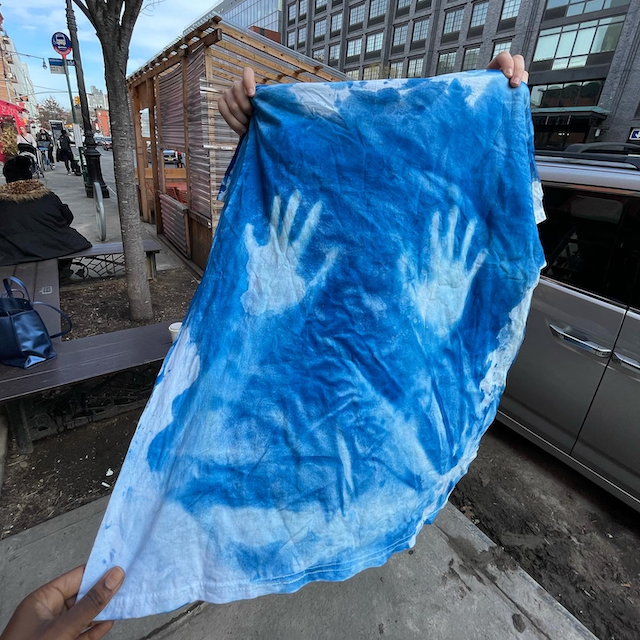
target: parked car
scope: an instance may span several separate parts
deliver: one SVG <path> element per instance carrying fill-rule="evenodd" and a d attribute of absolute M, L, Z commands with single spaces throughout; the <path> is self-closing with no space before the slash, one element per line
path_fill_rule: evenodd
<path fill-rule="evenodd" d="M 534 295 L 524 342 L 509 375 L 497 418 L 635 508 L 640 508 L 640 157 L 582 152 L 538 155 L 547 219 L 538 227 L 547 262 Z"/>
<path fill-rule="evenodd" d="M 178 159 L 178 155 L 176 151 L 172 150 L 166 150 L 166 148 L 163 152 L 164 162 L 166 164 L 176 163 L 177 165 Z"/>
<path fill-rule="evenodd" d="M 109 136 L 105 136 L 102 143 L 102 146 L 104 150 L 112 150 L 112 138 Z"/>

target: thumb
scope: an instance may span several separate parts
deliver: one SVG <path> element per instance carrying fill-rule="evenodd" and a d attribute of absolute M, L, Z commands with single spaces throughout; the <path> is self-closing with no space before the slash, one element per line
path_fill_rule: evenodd
<path fill-rule="evenodd" d="M 122 584 L 125 576 L 124 571 L 119 567 L 114 567 L 103 576 L 71 609 L 61 616 L 66 627 L 72 629 L 78 634 L 87 628 L 98 614 L 105 608 Z"/>

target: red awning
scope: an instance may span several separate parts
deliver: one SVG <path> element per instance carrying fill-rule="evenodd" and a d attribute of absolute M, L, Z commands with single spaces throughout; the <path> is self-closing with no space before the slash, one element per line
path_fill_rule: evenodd
<path fill-rule="evenodd" d="M 21 116 L 22 114 L 27 112 L 27 110 L 20 106 L 1 100 L 0 101 L 0 117 L 13 116 Z"/>

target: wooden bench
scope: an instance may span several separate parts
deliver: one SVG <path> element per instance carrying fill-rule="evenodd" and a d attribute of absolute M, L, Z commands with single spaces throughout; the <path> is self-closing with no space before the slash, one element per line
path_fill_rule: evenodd
<path fill-rule="evenodd" d="M 87 258 L 100 258 L 104 259 L 110 256 L 118 256 L 123 255 L 123 244 L 117 243 L 108 243 L 96 244 L 89 248 L 79 252 L 60 257 L 58 260 L 78 259 Z M 143 249 L 146 255 L 147 273 L 149 279 L 154 279 L 157 275 L 156 255 L 161 251 L 161 247 L 157 241 L 153 239 L 145 239 L 143 242 Z"/>
<path fill-rule="evenodd" d="M 26 398 L 35 394 L 143 365 L 163 360 L 172 344 L 168 327 L 170 323 L 166 322 L 58 343 L 54 347 L 57 354 L 56 358 L 28 369 L 22 369 L 0 365 L 0 403 L 5 403 L 10 424 L 13 430 L 20 452 L 27 453 L 33 451 L 32 436 L 25 421 L 24 403 Z"/>
<path fill-rule="evenodd" d="M 44 302 L 56 307 L 60 307 L 58 267 L 57 259 L 53 259 L 8 266 L 0 266 L 0 288 L 3 293 L 2 280 L 10 276 L 20 279 L 25 285 L 32 301 Z M 36 308 L 50 334 L 60 333 L 61 328 L 61 318 L 59 314 L 47 307 L 37 306 Z M 59 338 L 54 342 L 60 342 Z"/>

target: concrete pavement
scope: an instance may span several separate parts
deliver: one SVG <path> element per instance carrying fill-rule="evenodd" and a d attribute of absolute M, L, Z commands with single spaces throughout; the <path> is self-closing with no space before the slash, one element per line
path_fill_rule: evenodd
<path fill-rule="evenodd" d="M 423 528 L 414 550 L 397 554 L 384 566 L 368 570 L 343 583 L 314 583 L 291 595 L 276 595 L 224 605 L 194 604 L 172 613 L 118 623 L 108 637 L 112 640 L 214 640 L 220 638 L 235 640 L 354 640 L 386 637 L 392 640 L 481 640 L 596 640 L 594 636 L 461 514 L 448 504 L 433 525 Z M 4 627 L 15 607 L 27 593 L 61 573 L 85 562 L 108 501 L 104 498 L 0 542 L 0 630 Z"/>

